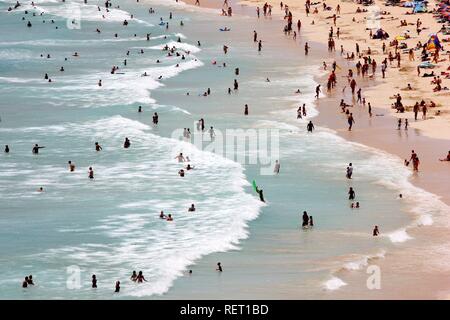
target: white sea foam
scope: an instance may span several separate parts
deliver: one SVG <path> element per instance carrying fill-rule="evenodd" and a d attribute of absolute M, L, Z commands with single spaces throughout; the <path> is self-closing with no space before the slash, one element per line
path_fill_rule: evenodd
<path fill-rule="evenodd" d="M 85 21 L 94 21 L 117 22 L 122 22 L 126 20 L 130 23 L 136 22 L 150 26 L 154 25 L 142 20 L 134 18 L 132 19 L 130 13 L 120 9 L 112 8 L 107 9 L 104 7 L 99 7 L 96 5 L 85 4 L 81 1 L 67 1 L 64 3 L 59 3 L 57 4 L 44 2 L 42 6 L 27 4 L 22 6 L 23 10 L 35 11 L 39 13 L 49 14 L 49 15 L 61 17 L 65 19 L 75 19 L 80 18 Z"/>
<path fill-rule="evenodd" d="M 394 243 L 401 243 L 409 240 L 413 238 L 412 237 L 408 235 L 405 228 L 403 228 L 387 234 L 387 237 Z"/>
<path fill-rule="evenodd" d="M 197 68 L 203 66 L 202 62 L 194 57 L 181 63 L 167 66 L 142 69 L 127 69 L 124 74 L 112 74 L 108 72 L 100 73 L 96 72 L 75 77 L 61 75 L 50 83 L 46 83 L 41 79 L 22 79 L 14 77 L 0 77 L 0 82 L 6 82 L 26 85 L 28 90 L 35 89 L 30 86 L 33 82 L 40 93 L 38 94 L 45 96 L 48 101 L 61 100 L 61 102 L 68 106 L 74 101 L 74 107 L 105 107 L 117 104 L 127 105 L 136 103 L 149 104 L 155 103 L 155 100 L 151 98 L 150 92 L 164 84 L 160 81 L 174 77 L 184 71 Z M 102 81 L 102 87 L 97 86 L 100 78 Z M 177 111 L 188 112 L 179 108 L 178 107 Z M 141 76 L 146 72 L 147 76 Z"/>
<path fill-rule="evenodd" d="M 70 142 L 72 155 L 82 154 L 86 144 L 98 140 L 103 142 L 104 152 L 109 155 L 93 164 L 96 176 L 94 181 L 88 181 L 84 168 L 80 168 L 73 174 L 69 174 L 62 161 L 60 165 L 35 165 L 33 161 L 19 164 L 13 169 L 20 173 L 20 183 L 14 184 L 19 194 L 26 194 L 27 187 L 43 185 L 49 190 L 43 194 L 35 193 L 33 197 L 46 196 L 47 206 L 52 207 L 56 197 L 64 196 L 64 202 L 57 202 L 59 207 L 71 202 L 73 193 L 83 190 L 97 194 L 110 214 L 86 227 L 72 225 L 59 229 L 65 234 L 75 233 L 96 234 L 96 241 L 58 247 L 30 257 L 33 261 L 50 263 L 56 259 L 68 264 L 75 264 L 84 269 L 95 269 L 105 283 L 114 282 L 116 278 L 126 279 L 132 269 L 143 270 L 149 282 L 138 286 L 128 285 L 121 289 L 125 295 L 146 296 L 165 293 L 177 277 L 181 276 L 186 267 L 206 254 L 236 249 L 240 239 L 248 237 L 247 222 L 256 218 L 263 203 L 243 190 L 249 185 L 239 164 L 211 153 L 198 150 L 191 144 L 153 135 L 149 126 L 120 116 L 115 116 L 82 123 L 70 123 L 41 127 L 17 128 L 23 136 L 43 141 L 58 137 L 58 144 L 46 149 L 44 153 L 57 161 L 65 158 L 64 147 Z M 190 157 L 195 169 L 181 179 L 176 173 L 182 165 L 173 159 L 179 151 Z M 159 219 L 158 214 L 161 209 L 175 217 L 172 223 Z M 125 151 L 121 146 L 125 135 L 131 139 L 132 147 Z M 145 192 L 149 200 L 134 200 L 133 193 Z M 194 202 L 197 208 L 196 213 L 187 213 L 187 207 Z M 32 172 L 21 172 L 21 166 L 29 168 Z M 120 196 L 125 189 L 130 199 Z M 57 273 L 53 273 L 54 281 L 65 280 L 57 278 Z M 83 201 L 91 201 L 86 194 Z M 1 198 L 6 197 L 2 192 Z"/>
<path fill-rule="evenodd" d="M 76 46 L 85 45 L 90 46 L 93 44 L 109 43 L 124 42 L 146 42 L 148 38 L 144 37 L 140 37 L 122 37 L 114 38 L 92 39 L 74 40 L 76 39 L 44 39 L 34 40 L 12 41 L 8 41 L 0 42 L 0 46 L 5 46 L 9 47 L 14 46 L 40 46 L 44 47 L 63 46 Z M 151 36 L 149 40 L 155 40 L 174 37 L 179 34 L 172 35 L 168 34 L 168 35 Z"/>
<path fill-rule="evenodd" d="M 385 250 L 381 250 L 377 253 L 372 255 L 364 255 L 361 257 L 349 262 L 345 263 L 343 267 L 346 270 L 354 271 L 356 270 L 360 270 L 365 267 L 369 265 L 369 263 L 375 259 L 385 258 L 386 251 Z"/>
<path fill-rule="evenodd" d="M 186 52 L 196 53 L 201 51 L 201 49 L 193 45 L 186 43 L 174 41 L 169 41 L 169 42 L 162 44 L 149 47 L 146 49 L 161 50 L 166 46 L 170 49 L 174 47 L 177 49 L 182 50 Z"/>
<path fill-rule="evenodd" d="M 342 287 L 348 285 L 344 281 L 339 278 L 333 276 L 332 278 L 323 283 L 324 288 L 327 290 L 332 291 L 340 289 Z"/>

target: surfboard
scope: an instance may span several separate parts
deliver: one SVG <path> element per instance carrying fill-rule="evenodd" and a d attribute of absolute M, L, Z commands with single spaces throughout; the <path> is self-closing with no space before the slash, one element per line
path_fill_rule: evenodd
<path fill-rule="evenodd" d="M 253 179 L 252 184 L 253 188 L 256 193 L 257 191 L 257 187 L 255 179 L 254 181 Z"/>

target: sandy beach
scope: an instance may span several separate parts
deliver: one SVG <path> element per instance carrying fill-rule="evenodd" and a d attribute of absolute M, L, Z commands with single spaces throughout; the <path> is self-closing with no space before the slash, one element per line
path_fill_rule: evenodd
<path fill-rule="evenodd" d="M 271 1 L 270 15 L 263 15 L 263 1 L 200 0 L 200 9 L 193 0 L 148 0 L 98 4 L 45 0 L 37 4 L 1 4 L 5 31 L 0 38 L 1 73 L 0 144 L 6 146 L 0 162 L 0 197 L 6 205 L 0 213 L 2 263 L 0 269 L 1 299 L 447 299 L 450 295 L 450 232 L 449 161 L 438 161 L 447 156 L 450 145 L 447 67 L 449 58 L 444 48 L 432 69 L 416 69 L 421 59 L 421 48 L 408 52 L 419 41 L 425 44 L 440 27 L 431 13 L 405 14 L 413 9 L 378 4 L 371 6 L 335 0 L 310 4 L 310 14 L 305 13 L 305 0 Z M 382 286 L 371 291 L 366 281 L 371 266 L 380 269 Z M 146 281 L 133 282 L 130 277 L 132 271 L 143 271 Z M 415 121 L 413 104 L 424 104 L 429 112 L 422 118 L 422 105 Z M 270 132 L 277 143 L 254 142 Z M 67 281 L 71 271 L 80 275 L 77 287 Z M 25 275 L 36 280 L 31 288 L 22 287 Z M 385 40 L 371 39 L 371 34 L 389 33 Z M 119 294 L 112 290 L 119 280 L 123 284 Z M 385 73 L 382 77 L 382 61 L 388 57 Z M 441 78 L 421 76 L 432 71 Z M 292 31 L 284 27 L 292 16 Z M 446 35 L 437 33 L 444 47 Z"/>

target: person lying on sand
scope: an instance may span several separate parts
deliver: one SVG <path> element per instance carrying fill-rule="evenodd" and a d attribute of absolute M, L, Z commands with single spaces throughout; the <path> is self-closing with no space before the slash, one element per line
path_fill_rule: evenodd
<path fill-rule="evenodd" d="M 448 151 L 448 153 L 446 157 L 447 158 L 440 159 L 438 160 L 443 161 L 450 161 L 450 151 Z"/>

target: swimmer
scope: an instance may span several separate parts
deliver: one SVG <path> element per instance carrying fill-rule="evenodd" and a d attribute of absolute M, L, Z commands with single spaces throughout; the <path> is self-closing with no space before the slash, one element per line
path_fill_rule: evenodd
<path fill-rule="evenodd" d="M 130 279 L 131 281 L 136 282 L 137 280 L 137 275 L 136 271 L 133 271 L 131 276 Z"/>
<path fill-rule="evenodd" d="M 172 214 L 168 214 L 167 219 L 166 217 L 166 221 L 173 221 L 173 219 L 171 215 Z"/>
<path fill-rule="evenodd" d="M 163 211 L 161 211 L 159 216 L 161 220 L 162 219 L 166 219 L 166 216 Z"/>
<path fill-rule="evenodd" d="M 128 148 L 132 145 L 131 144 L 130 140 L 126 137 L 124 142 L 124 146 L 123 147 L 127 149 Z"/>
<path fill-rule="evenodd" d="M 279 174 L 280 170 L 280 165 L 279 160 L 276 160 L 274 168 L 274 172 L 275 174 Z"/>
<path fill-rule="evenodd" d="M 355 198 L 355 194 L 356 196 L 355 192 L 352 187 L 350 187 L 348 192 L 349 198 L 349 200 L 354 200 Z"/>
<path fill-rule="evenodd" d="M 28 278 L 27 284 L 30 285 L 34 285 L 33 279 L 32 275 L 29 275 Z"/>
<path fill-rule="evenodd" d="M 92 276 L 92 288 L 97 288 L 97 279 L 95 274 L 93 275 Z"/>
<path fill-rule="evenodd" d="M 22 288 L 27 288 L 28 286 L 28 277 L 25 277 L 24 281 L 22 283 Z"/>
<path fill-rule="evenodd" d="M 144 276 L 142 271 L 139 271 L 138 275 L 137 276 L 137 283 L 147 282 L 147 281 Z"/>
<path fill-rule="evenodd" d="M 216 271 L 223 272 L 223 270 L 220 262 L 218 262 L 217 265 Z"/>
<path fill-rule="evenodd" d="M 37 154 L 39 153 L 39 149 L 45 148 L 45 146 L 38 146 L 38 144 L 34 144 L 36 145 L 32 148 L 32 152 L 33 154 Z"/>
<path fill-rule="evenodd" d="M 210 137 L 211 141 L 214 140 L 215 136 L 215 132 L 212 126 L 211 126 L 209 130 Z"/>
<path fill-rule="evenodd" d="M 4 153 L 5 151 L 5 153 L 9 153 L 10 151 L 10 149 L 8 145 L 5 145 Z"/>
<path fill-rule="evenodd" d="M 97 152 L 102 150 L 102 148 L 97 141 L 96 143 L 95 141 L 95 149 Z"/>
<path fill-rule="evenodd" d="M 185 175 L 185 173 L 183 169 L 181 169 L 181 171 L 180 169 L 178 173 L 180 177 L 184 177 Z"/>
<path fill-rule="evenodd" d="M 115 288 L 115 293 L 119 293 L 120 291 L 120 281 L 116 281 Z"/>
<path fill-rule="evenodd" d="M 142 106 L 139 106 L 138 109 L 138 113 L 142 113 Z"/>
<path fill-rule="evenodd" d="M 196 211 L 196 209 L 194 205 L 195 204 L 191 204 L 191 207 L 188 208 L 188 212 L 192 212 Z"/>
<path fill-rule="evenodd" d="M 183 153 L 181 153 L 174 158 L 175 159 L 177 159 L 179 163 L 183 162 L 187 161 L 186 160 L 183 155 Z"/>
<path fill-rule="evenodd" d="M 312 121 L 309 121 L 308 125 L 307 123 L 307 132 L 310 133 L 308 132 L 312 133 L 314 129 L 314 125 L 313 125 Z"/>
<path fill-rule="evenodd" d="M 39 192 L 43 192 L 43 190 L 44 192 L 43 187 L 41 187 L 36 191 Z"/>
<path fill-rule="evenodd" d="M 349 164 L 346 170 L 346 175 L 347 179 L 351 179 L 353 171 L 352 163 L 349 163 Z"/>
<path fill-rule="evenodd" d="M 186 166 L 186 170 L 191 170 L 195 168 L 189 164 Z"/>
<path fill-rule="evenodd" d="M 302 219 L 303 223 L 302 221 L 302 227 L 305 228 L 309 225 L 309 217 L 306 211 L 303 211 Z"/>
<path fill-rule="evenodd" d="M 69 170 L 70 172 L 74 172 L 75 170 L 75 165 L 71 162 L 73 161 L 68 161 Z"/>
<path fill-rule="evenodd" d="M 92 168 L 93 167 L 89 167 L 88 176 L 89 179 L 94 179 L 94 172 Z"/>
<path fill-rule="evenodd" d="M 157 125 L 159 120 L 159 117 L 156 111 L 153 116 L 153 124 L 156 125 Z"/>

